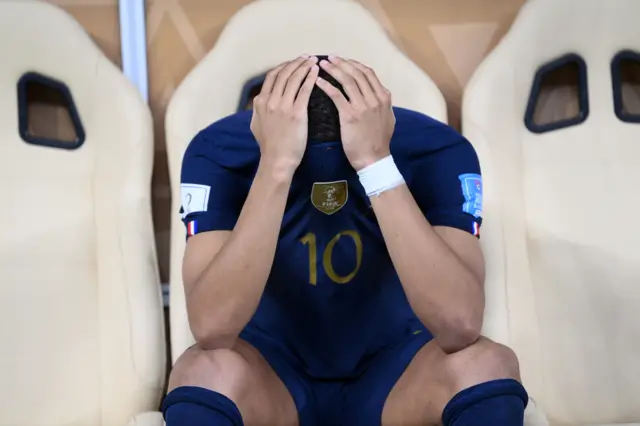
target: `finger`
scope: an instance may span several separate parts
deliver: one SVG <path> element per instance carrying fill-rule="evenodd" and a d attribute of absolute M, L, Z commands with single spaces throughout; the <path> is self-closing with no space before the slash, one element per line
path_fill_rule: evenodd
<path fill-rule="evenodd" d="M 376 74 L 374 70 L 370 68 L 355 60 L 350 61 L 354 67 L 358 68 L 366 78 L 368 81 L 370 86 L 373 90 L 378 98 L 381 100 L 385 99 L 386 96 L 388 96 L 388 91 L 382 84 Z"/>
<path fill-rule="evenodd" d="M 283 99 L 287 105 L 292 105 L 295 101 L 297 95 L 301 87 L 302 82 L 304 81 L 308 74 L 310 70 L 315 64 L 317 61 L 317 57 L 311 57 L 293 73 L 287 82 L 284 94 Z"/>
<path fill-rule="evenodd" d="M 365 100 L 368 105 L 375 105 L 379 103 L 377 96 L 363 72 L 353 64 L 351 60 L 330 56 L 329 59 L 338 66 L 354 78 Z"/>
<path fill-rule="evenodd" d="M 305 79 L 304 83 L 301 86 L 294 104 L 294 108 L 298 109 L 302 109 L 306 110 L 308 106 L 312 90 L 315 85 L 318 78 L 319 68 L 318 64 L 313 64 Z"/>
<path fill-rule="evenodd" d="M 318 76 L 316 83 L 319 88 L 333 101 L 337 108 L 340 114 L 344 116 L 350 113 L 351 105 L 340 90 L 326 80 Z"/>
<path fill-rule="evenodd" d="M 264 81 L 259 95 L 262 97 L 268 97 L 271 93 L 276 80 L 277 76 L 282 69 L 290 62 L 288 61 L 281 64 L 267 73 Z"/>
<path fill-rule="evenodd" d="M 320 62 L 321 69 L 323 69 L 340 83 L 349 98 L 349 102 L 355 105 L 360 105 L 364 103 L 364 98 L 353 77 L 340 67 L 328 61 L 324 60 Z"/>
<path fill-rule="evenodd" d="M 283 96 L 286 86 L 287 82 L 292 74 L 302 65 L 308 60 L 308 56 L 304 55 L 298 58 L 297 58 L 289 63 L 279 72 L 275 82 L 274 87 L 271 93 L 271 98 L 277 97 L 280 98 Z"/>

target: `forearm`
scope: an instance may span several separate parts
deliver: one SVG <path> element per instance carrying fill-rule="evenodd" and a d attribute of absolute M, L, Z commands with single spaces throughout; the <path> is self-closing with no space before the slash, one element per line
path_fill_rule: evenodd
<path fill-rule="evenodd" d="M 197 281 L 192 292 L 187 296 L 192 314 L 192 329 L 199 329 L 200 340 L 213 341 L 216 347 L 231 346 L 244 326 L 248 323 L 255 311 L 261 297 L 271 269 L 291 181 L 291 173 L 261 162 L 254 180 L 235 227 L 228 239 Z"/>
<path fill-rule="evenodd" d="M 432 333 L 443 349 L 453 351 L 458 350 L 467 345 L 477 338 L 482 319 L 484 304 L 484 295 L 481 282 L 440 237 L 426 219 L 414 200 L 406 185 L 402 185 L 371 198 L 372 205 L 384 237 L 389 252 L 408 299 L 415 313 Z"/>

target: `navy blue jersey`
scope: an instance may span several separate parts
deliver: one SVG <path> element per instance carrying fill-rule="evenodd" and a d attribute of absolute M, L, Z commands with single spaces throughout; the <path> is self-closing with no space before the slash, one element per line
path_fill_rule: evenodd
<path fill-rule="evenodd" d="M 391 261 L 369 200 L 345 155 L 340 142 L 309 143 L 291 186 L 272 269 L 260 304 L 247 328 L 266 334 L 287 347 L 299 360 L 310 375 L 317 378 L 341 378 L 357 376 L 366 368 L 368 362 L 380 349 L 397 343 L 411 333 L 426 332 L 410 307 Z M 416 201 L 431 225 L 453 227 L 478 235 L 482 211 L 482 190 L 478 159 L 470 143 L 452 128 L 417 112 L 395 107 L 396 125 L 391 142 L 391 151 L 396 163 Z M 244 204 L 259 162 L 259 148 L 249 128 L 251 112 L 247 111 L 224 118 L 199 133 L 190 144 L 184 156 L 182 171 L 182 213 L 188 235 L 215 230 L 232 230 Z"/>

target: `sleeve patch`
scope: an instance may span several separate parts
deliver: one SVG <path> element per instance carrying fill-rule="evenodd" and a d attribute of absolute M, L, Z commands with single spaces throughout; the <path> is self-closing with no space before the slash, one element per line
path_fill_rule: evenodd
<path fill-rule="evenodd" d="M 482 177 L 478 174 L 463 174 L 459 176 L 460 183 L 465 200 L 462 208 L 463 212 L 473 215 L 476 219 L 482 216 L 483 205 L 482 196 L 483 192 L 482 183 Z"/>
<path fill-rule="evenodd" d="M 472 231 L 473 235 L 479 238 L 480 236 L 480 225 L 476 222 L 474 220 L 473 225 L 473 229 Z"/>
<path fill-rule="evenodd" d="M 193 220 L 187 224 L 187 232 L 188 236 L 192 236 L 196 235 L 198 231 L 197 220 Z"/>
<path fill-rule="evenodd" d="M 182 214 L 183 218 L 192 213 L 201 212 L 207 212 L 209 198 L 211 187 L 206 185 L 194 184 L 181 184 L 181 192 Z"/>

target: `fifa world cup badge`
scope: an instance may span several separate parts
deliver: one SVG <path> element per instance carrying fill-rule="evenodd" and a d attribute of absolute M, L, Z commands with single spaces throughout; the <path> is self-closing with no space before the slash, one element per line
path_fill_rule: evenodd
<path fill-rule="evenodd" d="M 313 184 L 311 195 L 311 201 L 314 207 L 320 211 L 328 215 L 334 214 L 342 208 L 346 203 L 348 199 L 348 185 L 346 180 L 341 181 L 331 182 L 317 182 Z"/>
<path fill-rule="evenodd" d="M 462 210 L 466 213 L 473 215 L 476 219 L 482 217 L 483 211 L 483 187 L 481 175 L 471 173 L 469 174 L 463 174 L 459 176 L 462 191 L 465 201 Z"/>

